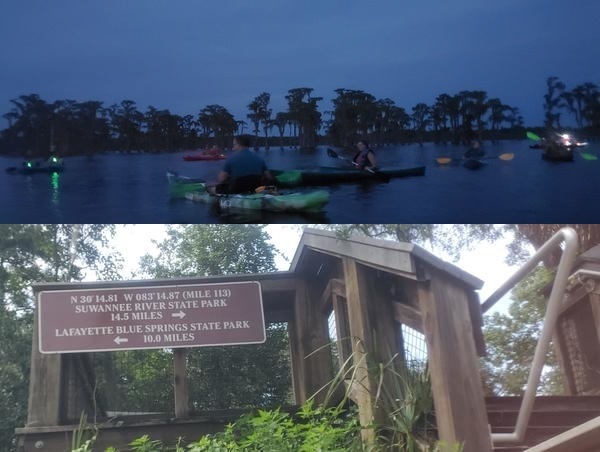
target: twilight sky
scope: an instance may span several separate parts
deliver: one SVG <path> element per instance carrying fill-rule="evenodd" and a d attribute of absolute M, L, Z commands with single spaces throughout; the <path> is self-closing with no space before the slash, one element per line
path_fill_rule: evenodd
<path fill-rule="evenodd" d="M 29 0 L 0 2 L 0 116 L 8 112 L 17 96 L 36 93 L 46 100 L 102 101 L 106 107 L 126 99 L 135 101 L 142 113 L 150 106 L 177 114 L 196 114 L 207 105 L 218 104 L 228 109 L 238 120 L 246 120 L 247 106 L 259 93 L 270 92 L 273 114 L 288 108 L 284 97 L 289 89 L 301 87 L 314 88 L 313 96 L 323 97 L 318 110 L 328 111 L 337 88 L 364 90 L 379 99 L 389 98 L 409 112 L 419 101 L 431 105 L 440 93 L 455 94 L 462 90 L 482 90 L 521 110 L 526 125 L 541 125 L 547 76 L 557 76 L 570 89 L 587 81 L 600 85 L 600 1 L 596 0 L 301 0 Z M 0 130 L 9 126 L 5 119 L 0 120 Z"/>

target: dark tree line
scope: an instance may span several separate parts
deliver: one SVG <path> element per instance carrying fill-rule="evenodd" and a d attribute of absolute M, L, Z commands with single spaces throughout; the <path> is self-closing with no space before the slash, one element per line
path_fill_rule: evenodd
<path fill-rule="evenodd" d="M 379 99 L 363 90 L 336 89 L 332 111 L 319 112 L 319 104 L 324 98 L 315 96 L 311 87 L 289 89 L 287 96 L 287 110 L 274 113 L 270 106 L 271 96 L 266 92 L 261 93 L 247 105 L 249 112 L 244 120 L 238 120 L 222 105 L 207 105 L 195 115 L 179 115 L 150 106 L 143 113 L 132 99 L 106 107 L 101 101 L 78 102 L 71 100 L 60 100 L 49 103 L 36 94 L 24 95 L 12 100 L 13 108 L 3 116 L 9 126 L 0 133 L 0 154 L 43 156 L 54 146 L 60 155 L 77 155 L 111 151 L 131 151 L 161 152 L 202 147 L 215 144 L 223 148 L 228 148 L 235 134 L 248 132 L 254 135 L 254 147 L 284 146 L 313 147 L 322 142 L 345 147 L 353 146 L 360 138 L 368 139 L 374 144 L 398 144 L 429 141 L 437 143 L 457 143 L 478 139 L 492 140 L 522 138 L 524 129 L 523 119 L 518 108 L 503 103 L 499 98 L 489 97 L 486 91 L 462 91 L 453 95 L 444 93 L 437 96 L 433 104 L 419 103 L 408 111 L 389 98 Z M 573 115 L 579 129 L 590 135 L 598 135 L 600 131 L 600 92 L 594 83 L 583 83 L 570 91 L 555 77 L 549 77 L 543 104 L 546 128 L 561 128 L 560 120 L 563 111 Z"/>
<path fill-rule="evenodd" d="M 600 127 L 600 92 L 598 86 L 593 83 L 585 83 L 578 85 L 570 91 L 566 89 L 566 85 L 556 77 L 549 77 L 546 82 L 547 86 L 547 91 L 544 97 L 545 128 L 554 128 L 561 129 L 560 121 L 562 112 L 567 112 L 574 115 L 578 129 L 582 130 L 586 129 L 597 132 Z"/>

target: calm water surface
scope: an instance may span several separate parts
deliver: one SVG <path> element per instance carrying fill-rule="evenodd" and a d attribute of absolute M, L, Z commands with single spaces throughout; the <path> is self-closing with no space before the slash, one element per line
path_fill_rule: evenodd
<path fill-rule="evenodd" d="M 0 157 L 0 221 L 6 223 L 219 223 L 227 222 L 316 223 L 600 223 L 600 161 L 588 161 L 576 156 L 575 162 L 557 163 L 542 161 L 539 150 L 530 149 L 528 141 L 505 141 L 494 145 L 485 143 L 487 154 L 496 156 L 508 152 L 516 153 L 513 161 L 490 160 L 488 165 L 476 171 L 466 169 L 459 165 L 438 165 L 436 157 L 460 157 L 466 148 L 431 144 L 381 147 L 376 150 L 380 166 L 409 167 L 423 165 L 427 167 L 425 176 L 395 179 L 387 183 L 344 184 L 325 188 L 331 193 L 330 201 L 323 214 L 314 216 L 257 213 L 251 216 L 225 216 L 209 206 L 186 200 L 169 199 L 165 171 L 173 170 L 185 175 L 213 180 L 224 162 L 185 162 L 182 158 L 187 152 L 160 154 L 112 154 L 66 158 L 64 171 L 59 174 L 8 174 L 4 169 L 22 164 L 20 159 Z M 327 156 L 325 146 L 310 151 L 275 148 L 257 151 L 271 168 L 286 169 L 320 166 L 347 166 L 343 161 Z M 600 146 L 594 142 L 585 152 L 597 154 Z M 339 151 L 340 155 L 351 159 L 352 154 Z"/>

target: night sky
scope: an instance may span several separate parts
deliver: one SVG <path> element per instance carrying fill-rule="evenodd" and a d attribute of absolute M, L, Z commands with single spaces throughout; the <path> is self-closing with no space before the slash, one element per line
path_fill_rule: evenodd
<path fill-rule="evenodd" d="M 596 0 L 369 0 L 159 0 L 32 0 L 0 2 L 0 115 L 12 109 L 11 99 L 34 92 L 50 103 L 56 100 L 102 101 L 106 107 L 126 99 L 135 101 L 142 113 L 150 106 L 177 114 L 196 114 L 210 103 L 224 106 L 239 120 L 246 120 L 247 106 L 259 93 L 270 92 L 273 115 L 288 108 L 284 97 L 290 88 L 313 87 L 313 95 L 325 98 L 319 105 L 320 112 L 330 111 L 336 88 L 364 90 L 379 99 L 389 98 L 409 112 L 419 101 L 431 105 L 440 93 L 455 94 L 463 90 L 483 90 L 507 104 L 519 108 L 527 126 L 543 124 L 543 97 L 548 76 L 556 76 L 570 89 L 587 81 L 600 85 L 600 2 Z M 563 112 L 564 123 L 573 120 Z M 9 126 L 3 118 L 0 129 Z"/>

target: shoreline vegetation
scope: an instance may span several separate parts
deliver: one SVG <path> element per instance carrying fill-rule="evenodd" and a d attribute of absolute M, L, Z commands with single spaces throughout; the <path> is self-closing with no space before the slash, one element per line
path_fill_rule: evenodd
<path fill-rule="evenodd" d="M 493 141 L 512 139 L 526 139 L 524 121 L 517 107 L 506 105 L 498 98 L 489 98 L 487 92 L 480 90 L 438 95 L 433 104 L 419 103 L 408 111 L 389 98 L 379 99 L 363 90 L 336 89 L 332 111 L 321 112 L 318 105 L 324 98 L 313 96 L 313 88 L 292 88 L 285 97 L 288 106 L 286 111 L 274 112 L 270 107 L 271 95 L 266 92 L 259 94 L 247 106 L 248 112 L 244 119 L 238 120 L 223 106 L 214 104 L 200 109 L 197 115 L 178 115 L 149 106 L 145 112 L 140 111 L 135 101 L 127 100 L 107 107 L 100 101 L 59 100 L 49 103 L 37 94 L 22 95 L 9 101 L 15 106 L 1 117 L 8 121 L 8 127 L 0 132 L 0 155 L 28 158 L 47 157 L 52 151 L 61 156 L 91 155 L 110 152 L 127 153 L 158 153 L 201 150 L 215 145 L 224 150 L 229 149 L 233 136 L 244 133 L 252 135 L 255 148 L 312 148 L 323 145 L 353 148 L 360 139 L 368 139 L 373 147 L 431 142 L 438 144 L 469 144 L 472 140 Z M 569 115 L 575 120 L 576 128 L 568 128 L 589 140 L 600 137 L 600 89 L 593 83 L 583 83 L 570 90 L 556 76 L 546 79 L 546 93 L 543 97 L 544 125 L 526 128 L 542 135 L 549 130 L 565 130 L 560 121 Z"/>

